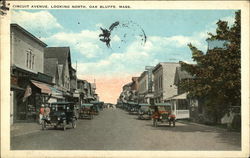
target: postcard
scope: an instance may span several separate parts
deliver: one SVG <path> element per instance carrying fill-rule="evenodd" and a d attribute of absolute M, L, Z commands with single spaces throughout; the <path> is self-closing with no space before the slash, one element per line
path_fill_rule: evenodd
<path fill-rule="evenodd" d="M 107 1 L 1 1 L 1 127 L 1 156 L 5 158 L 14 157 L 249 157 L 249 19 L 249 2 L 243 1 Z"/>

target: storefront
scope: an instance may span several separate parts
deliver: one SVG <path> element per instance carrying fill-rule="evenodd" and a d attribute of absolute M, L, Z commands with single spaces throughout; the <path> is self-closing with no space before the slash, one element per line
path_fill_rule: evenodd
<path fill-rule="evenodd" d="M 187 93 L 185 93 L 171 97 L 168 101 L 173 105 L 173 109 L 175 113 L 176 117 L 176 119 L 188 119 L 190 118 L 189 101 L 187 98 Z"/>
<path fill-rule="evenodd" d="M 50 97 L 51 95 L 51 90 L 47 84 L 38 81 L 32 80 L 24 80 L 24 78 L 21 79 L 21 80 L 24 86 L 17 89 L 12 86 L 13 92 L 12 91 L 13 117 L 13 122 L 19 122 L 21 121 L 30 122 L 36 121 L 38 118 L 39 110 L 42 104 L 46 103 Z"/>

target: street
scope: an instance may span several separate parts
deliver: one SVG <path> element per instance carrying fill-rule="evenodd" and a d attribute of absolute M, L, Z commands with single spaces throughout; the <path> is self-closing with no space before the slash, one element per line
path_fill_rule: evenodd
<path fill-rule="evenodd" d="M 104 109 L 99 115 L 95 116 L 93 120 L 83 119 L 78 120 L 76 129 L 68 128 L 65 132 L 61 129 L 55 129 L 51 128 L 47 130 L 42 131 L 38 124 L 39 129 L 35 132 L 23 135 L 15 136 L 11 136 L 11 150 L 241 150 L 241 135 L 237 132 L 229 132 L 225 130 L 203 125 L 182 123 L 177 121 L 176 127 L 170 127 L 166 125 L 163 125 L 156 128 L 152 126 L 152 120 L 138 120 L 136 115 L 129 115 L 127 112 L 120 109 L 111 109 Z"/>

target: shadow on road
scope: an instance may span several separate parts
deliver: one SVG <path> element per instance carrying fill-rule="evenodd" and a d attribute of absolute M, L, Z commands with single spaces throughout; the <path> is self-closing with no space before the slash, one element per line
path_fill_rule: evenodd
<path fill-rule="evenodd" d="M 177 123 L 175 127 L 167 125 L 168 124 L 159 124 L 158 127 L 153 127 L 153 125 L 151 124 L 146 124 L 146 126 L 150 126 L 152 130 L 159 130 L 168 132 L 169 131 L 178 133 L 189 132 L 193 133 L 194 135 L 198 132 L 206 134 L 206 133 L 214 135 L 215 138 L 218 143 L 224 143 L 232 145 L 238 147 L 234 150 L 240 150 L 241 148 L 241 133 L 239 132 L 233 132 L 222 129 L 218 129 L 216 128 L 203 126 L 187 124 L 179 124 Z"/>

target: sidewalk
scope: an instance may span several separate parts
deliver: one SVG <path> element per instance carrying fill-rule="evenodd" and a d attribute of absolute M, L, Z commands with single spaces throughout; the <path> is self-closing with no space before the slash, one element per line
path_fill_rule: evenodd
<path fill-rule="evenodd" d="M 41 126 L 37 123 L 34 122 L 30 123 L 13 123 L 15 124 L 11 125 L 10 130 L 11 137 L 14 137 L 28 134 L 40 131 L 41 130 Z"/>
<path fill-rule="evenodd" d="M 217 126 L 207 125 L 203 124 L 190 121 L 184 120 L 177 120 L 177 122 L 184 123 L 185 124 L 189 124 L 198 126 L 203 127 L 211 128 L 224 131 L 230 132 L 241 133 L 239 131 L 229 130 L 226 128 L 219 127 Z"/>

